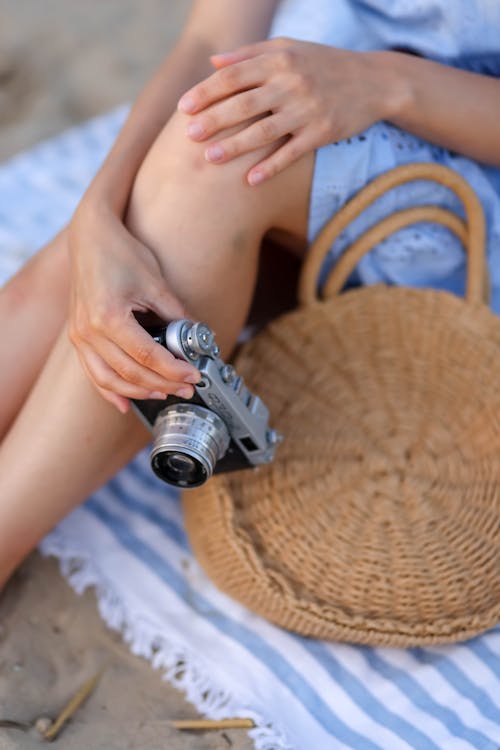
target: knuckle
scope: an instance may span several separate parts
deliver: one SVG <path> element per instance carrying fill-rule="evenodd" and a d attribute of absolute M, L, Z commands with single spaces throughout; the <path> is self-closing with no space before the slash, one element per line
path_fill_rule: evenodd
<path fill-rule="evenodd" d="M 289 37 L 283 36 L 278 36 L 280 37 L 276 37 L 273 41 L 273 45 L 279 49 L 281 49 L 285 48 L 289 46 L 291 41 Z"/>
<path fill-rule="evenodd" d="M 302 156 L 303 152 L 303 150 L 301 146 L 297 144 L 291 144 L 289 148 L 289 152 L 288 153 L 290 162 L 291 161 L 295 161 Z"/>
<path fill-rule="evenodd" d="M 266 117 L 261 120 L 259 124 L 261 133 L 267 141 L 271 141 L 277 139 L 277 130 L 276 125 L 270 117 Z"/>
<path fill-rule="evenodd" d="M 137 381 L 137 375 L 135 370 L 133 366 L 125 363 L 121 363 L 115 368 L 118 373 L 125 381 L 133 383 Z"/>
<path fill-rule="evenodd" d="M 212 113 L 206 113 L 201 117 L 199 118 L 199 122 L 202 128 L 204 133 L 211 133 L 218 129 L 218 119 L 216 115 Z"/>
<path fill-rule="evenodd" d="M 232 89 L 238 84 L 239 80 L 239 73 L 236 67 L 231 65 L 226 68 L 222 69 L 219 73 L 221 85 L 222 85 L 224 89 Z"/>
<path fill-rule="evenodd" d="M 241 97 L 239 104 L 239 113 L 244 119 L 248 119 L 254 115 L 256 106 L 255 96 L 248 93 Z"/>
<path fill-rule="evenodd" d="M 141 364 L 149 368 L 154 362 L 155 358 L 155 352 L 153 347 L 148 345 L 142 345 L 138 347 L 135 353 L 135 359 Z"/>
<path fill-rule="evenodd" d="M 87 325 L 90 330 L 101 332 L 102 331 L 109 327 L 112 316 L 110 309 L 104 305 L 97 305 L 99 306 L 94 306 L 88 317 Z"/>
<path fill-rule="evenodd" d="M 91 373 L 95 383 L 98 387 L 103 388 L 107 390 L 111 390 L 114 383 L 114 379 L 111 373 L 106 370 L 100 370 L 96 371 L 95 369 Z"/>
<path fill-rule="evenodd" d="M 96 314 L 97 313 L 92 313 L 89 318 L 87 326 L 84 328 L 86 335 L 90 335 L 91 332 L 102 332 L 106 327 L 101 317 Z"/>
<path fill-rule="evenodd" d="M 332 132 L 332 123 L 329 117 L 324 115 L 318 119 L 317 125 L 320 136 L 324 137 L 329 136 Z"/>
<path fill-rule="evenodd" d="M 230 160 L 239 155 L 243 152 L 244 148 L 244 143 L 241 137 L 234 136 L 228 139 L 223 142 L 224 156 L 225 160 Z M 183 317 L 189 317 L 188 315 Z"/>
<path fill-rule="evenodd" d="M 312 88 L 312 78 L 309 74 L 302 72 L 295 74 L 292 82 L 292 86 L 295 93 L 301 95 L 306 94 L 310 92 Z"/>
<path fill-rule="evenodd" d="M 296 57 L 294 50 L 289 47 L 287 47 L 280 50 L 278 62 L 279 62 L 279 66 L 282 71 L 289 71 L 293 69 Z"/>

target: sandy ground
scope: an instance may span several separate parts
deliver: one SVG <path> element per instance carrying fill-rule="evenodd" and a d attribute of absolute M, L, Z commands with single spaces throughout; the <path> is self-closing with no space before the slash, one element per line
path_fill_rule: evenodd
<path fill-rule="evenodd" d="M 183 734 L 169 726 L 169 720 L 195 718 L 196 713 L 179 692 L 163 681 L 160 674 L 142 660 L 131 655 L 118 634 L 107 629 L 97 613 L 93 591 L 78 598 L 60 576 L 55 562 L 33 555 L 14 577 L 0 602 L 0 718 L 29 724 L 40 717 L 55 718 L 77 689 L 105 665 L 106 669 L 95 691 L 75 715 L 53 745 L 64 750 L 221 750 L 249 750 L 252 746 L 243 729 Z M 36 730 L 0 729 L 0 750 L 34 750 L 45 744 Z"/>
<path fill-rule="evenodd" d="M 161 680 L 161 676 L 142 660 L 133 657 L 117 635 L 102 625 L 92 592 L 77 598 L 60 576 L 55 563 L 33 556 L 19 571 L 0 600 L 0 719 L 30 722 L 40 716 L 55 716 L 80 684 L 89 677 L 105 662 L 110 663 L 95 693 L 78 712 L 55 744 L 65 750 L 156 750 L 168 748 L 172 750 L 250 750 L 252 744 L 242 730 L 184 735 L 168 726 L 168 719 L 194 717 L 195 713 L 179 693 Z M 169 48 L 190 4 L 187 0 L 43 0 L 0 0 L 0 160 L 77 122 L 134 97 Z M 29 750 L 42 744 L 36 733 L 0 728 L 0 750 Z"/>

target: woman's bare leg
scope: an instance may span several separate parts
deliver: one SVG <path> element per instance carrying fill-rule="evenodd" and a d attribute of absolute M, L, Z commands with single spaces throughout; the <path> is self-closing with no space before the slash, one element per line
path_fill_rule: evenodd
<path fill-rule="evenodd" d="M 255 189 L 245 185 L 244 168 L 254 163 L 255 155 L 219 167 L 205 163 L 199 144 L 191 144 L 184 134 L 185 123 L 182 115 L 174 115 L 153 147 L 138 176 L 132 193 L 128 221 L 133 232 L 156 251 L 169 284 L 195 317 L 211 323 L 226 354 L 231 350 L 248 313 L 255 283 L 261 238 L 273 225 L 298 235 L 305 233 L 313 157 L 306 157 L 274 180 Z M 147 442 L 148 434 L 132 414 L 123 416 L 99 397 L 81 369 L 76 356 L 63 331 L 14 424 L 0 446 L 0 587 L 23 557 L 57 521 L 120 468 Z"/>
<path fill-rule="evenodd" d="M 69 263 L 65 232 L 61 232 L 51 242 L 28 261 L 25 265 L 0 291 L 0 316 L 1 326 L 0 349 L 0 391 L 3 395 L 0 401 L 0 442 L 24 402 L 52 347 L 67 317 L 68 301 Z"/>

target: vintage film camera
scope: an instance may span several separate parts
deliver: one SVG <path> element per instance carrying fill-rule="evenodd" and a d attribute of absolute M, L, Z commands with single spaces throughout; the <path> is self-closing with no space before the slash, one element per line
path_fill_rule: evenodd
<path fill-rule="evenodd" d="M 151 453 L 151 465 L 154 472 L 165 482 L 184 489 L 200 486 L 214 474 L 253 467 L 273 461 L 276 446 L 283 438 L 268 426 L 269 411 L 259 397 L 249 391 L 232 366 L 223 362 L 212 331 L 206 324 L 182 319 L 161 327 L 146 329 L 158 343 L 165 347 L 175 356 L 192 364 L 201 372 L 202 380 L 194 386 L 194 396 L 188 400 L 169 395 L 166 400 L 134 400 L 133 404 L 138 414 L 153 433 L 153 445 Z"/>

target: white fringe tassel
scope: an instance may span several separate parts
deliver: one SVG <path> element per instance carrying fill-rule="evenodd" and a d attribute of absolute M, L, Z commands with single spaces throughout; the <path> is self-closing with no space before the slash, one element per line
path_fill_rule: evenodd
<path fill-rule="evenodd" d="M 256 727 L 248 731 L 248 735 L 254 742 L 255 750 L 294 750 L 283 732 L 259 714 L 236 703 L 233 697 L 222 687 L 216 684 L 200 666 L 196 655 L 164 638 L 161 633 L 153 632 L 150 625 L 133 616 L 110 582 L 87 556 L 83 549 L 75 550 L 75 539 L 70 545 L 63 533 L 57 527 L 40 544 L 40 552 L 45 556 L 56 556 L 59 560 L 61 572 L 75 591 L 80 595 L 89 587 L 95 588 L 100 614 L 109 627 L 120 632 L 133 653 L 148 660 L 154 668 L 162 670 L 165 679 L 184 693 L 186 697 L 205 718 L 217 720 L 227 718 L 251 718 Z"/>

